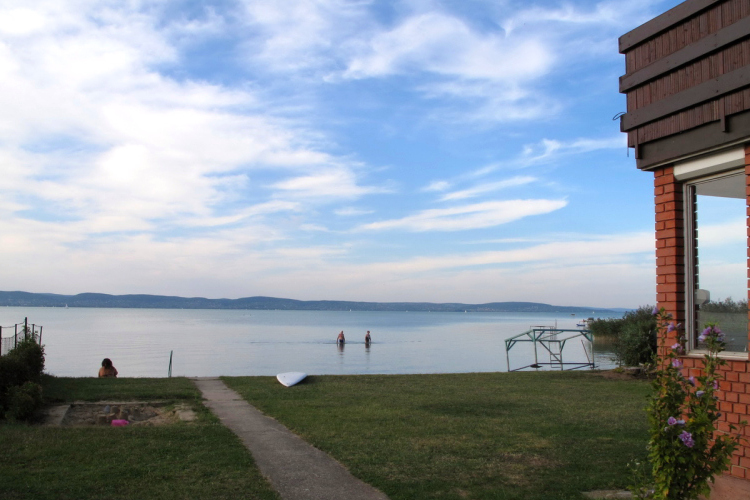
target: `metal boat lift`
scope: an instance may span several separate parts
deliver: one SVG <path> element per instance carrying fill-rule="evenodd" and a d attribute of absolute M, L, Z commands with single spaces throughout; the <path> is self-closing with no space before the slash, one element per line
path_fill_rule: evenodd
<path fill-rule="evenodd" d="M 509 372 L 523 370 L 529 368 L 540 368 L 544 366 L 559 366 L 561 370 L 572 370 L 582 368 L 594 368 L 593 334 L 587 329 L 561 329 L 554 327 L 538 326 L 505 340 L 507 366 Z M 532 342 L 534 347 L 534 364 L 510 370 L 509 352 L 518 342 Z M 567 341 L 580 338 L 587 361 L 567 362 L 563 361 L 563 351 Z M 549 354 L 550 362 L 540 362 L 537 345 L 541 345 Z M 584 339 L 590 342 L 591 350 L 591 357 L 589 355 Z"/>

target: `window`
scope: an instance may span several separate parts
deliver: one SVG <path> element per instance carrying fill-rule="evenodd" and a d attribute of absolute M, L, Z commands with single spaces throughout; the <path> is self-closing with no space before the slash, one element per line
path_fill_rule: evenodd
<path fill-rule="evenodd" d="M 726 335 L 726 352 L 747 353 L 748 349 L 748 245 L 746 186 L 744 170 L 688 181 L 685 186 L 686 214 L 686 272 L 687 330 L 690 336 L 690 344 L 693 349 L 703 349 L 697 340 L 706 323 L 715 322 Z"/>

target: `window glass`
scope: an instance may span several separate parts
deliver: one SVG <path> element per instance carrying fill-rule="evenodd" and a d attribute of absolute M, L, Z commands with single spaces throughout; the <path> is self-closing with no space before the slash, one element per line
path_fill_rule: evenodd
<path fill-rule="evenodd" d="M 695 182 L 689 187 L 688 194 L 693 203 L 691 228 L 688 232 L 689 259 L 694 273 L 692 277 L 693 342 L 693 347 L 704 348 L 696 340 L 707 323 L 716 323 L 726 336 L 726 352 L 748 352 L 748 311 L 747 296 L 748 271 L 746 196 L 744 171 L 732 174 Z"/>

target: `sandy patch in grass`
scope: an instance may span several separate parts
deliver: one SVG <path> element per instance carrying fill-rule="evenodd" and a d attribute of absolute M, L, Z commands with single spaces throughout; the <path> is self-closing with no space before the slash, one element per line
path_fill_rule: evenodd
<path fill-rule="evenodd" d="M 128 420 L 128 425 L 145 426 L 158 426 L 175 424 L 180 421 L 195 421 L 195 414 L 189 406 L 184 404 L 171 405 L 161 402 L 109 402 L 103 401 L 94 403 L 84 402 L 77 402 L 69 405 L 64 412 L 64 416 L 56 422 L 46 422 L 51 425 L 70 426 L 111 426 L 112 420 Z"/>

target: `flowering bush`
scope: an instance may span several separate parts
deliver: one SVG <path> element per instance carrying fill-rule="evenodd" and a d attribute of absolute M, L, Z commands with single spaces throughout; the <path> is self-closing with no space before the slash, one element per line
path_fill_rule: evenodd
<path fill-rule="evenodd" d="M 704 357 L 703 374 L 697 377 L 684 377 L 681 372 L 682 363 L 678 356 L 684 353 L 684 336 L 681 332 L 681 325 L 674 323 L 664 309 L 653 309 L 660 328 L 665 333 L 676 333 L 678 341 L 670 346 L 653 382 L 654 391 L 647 408 L 650 438 L 648 447 L 653 489 L 638 487 L 633 490 L 637 497 L 664 500 L 690 500 L 710 493 L 709 484 L 715 475 L 729 469 L 731 455 L 738 446 L 739 435 L 714 434 L 717 428 L 716 423 L 720 417 L 716 393 L 719 387 L 717 369 L 727 363 L 717 356 L 724 348 L 724 335 L 716 325 L 710 323 L 697 339 L 706 345 L 708 352 Z M 730 432 L 734 433 L 738 429 L 730 424 Z"/>

